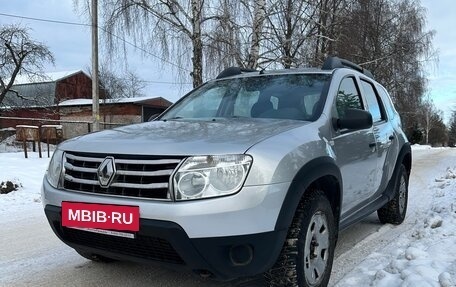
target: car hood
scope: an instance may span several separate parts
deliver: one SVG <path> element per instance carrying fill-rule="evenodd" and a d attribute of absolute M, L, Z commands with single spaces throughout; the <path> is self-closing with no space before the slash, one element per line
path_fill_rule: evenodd
<path fill-rule="evenodd" d="M 266 119 L 246 119 L 235 118 L 231 119 L 199 120 L 178 120 L 156 121 L 126 126 L 94 133 L 68 140 L 61 144 L 60 148 L 67 151 L 114 154 L 163 155 L 208 155 L 244 153 L 253 145 L 267 138 L 293 128 L 308 124 L 309 122 L 290 120 Z"/>

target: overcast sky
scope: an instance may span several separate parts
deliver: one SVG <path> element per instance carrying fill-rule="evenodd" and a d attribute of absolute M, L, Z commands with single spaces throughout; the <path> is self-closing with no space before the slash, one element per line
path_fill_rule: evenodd
<path fill-rule="evenodd" d="M 451 110 L 456 110 L 456 18 L 454 13 L 456 6 L 456 1 L 452 0 L 423 0 L 422 5 L 427 9 L 428 17 L 428 28 L 436 32 L 434 40 L 434 47 L 438 50 L 439 60 L 437 67 L 430 67 L 428 71 L 429 75 L 429 86 L 430 94 L 437 107 L 445 112 L 445 118 L 448 120 L 451 114 Z"/>
<path fill-rule="evenodd" d="M 439 51 L 439 63 L 428 68 L 429 85 L 429 93 L 437 107 L 443 111 L 447 120 L 450 115 L 452 109 L 456 109 L 456 18 L 453 13 L 456 7 L 456 0 L 422 0 L 422 5 L 426 8 L 428 16 L 427 29 L 436 31 L 434 46 Z M 89 27 L 76 26 L 19 19 L 0 15 L 0 24 L 21 23 L 31 28 L 32 36 L 37 40 L 45 43 L 55 55 L 56 61 L 55 66 L 48 66 L 49 72 L 81 69 L 86 70 L 90 67 L 90 54 L 91 36 Z M 174 84 L 177 80 L 170 68 L 161 64 L 159 60 L 150 56 L 146 58 L 141 57 L 141 52 L 130 48 L 128 57 L 129 68 L 138 74 L 143 79 L 149 81 L 145 90 L 148 96 L 161 96 L 174 101 L 190 89 L 191 85 L 184 86 L 184 91 L 178 89 L 178 85 Z M 81 23 L 85 20 L 75 13 L 72 0 L 41 0 L 37 1 L 25 0 L 0 0 L 0 13 L 12 14 L 23 16 Z M 188 82 L 192 82 L 189 76 Z"/>
<path fill-rule="evenodd" d="M 52 23 L 23 19 L 0 15 L 0 25 L 7 24 L 20 23 L 32 29 L 30 33 L 35 40 L 45 43 L 55 56 L 55 66 L 50 65 L 46 68 L 50 72 L 55 72 L 81 69 L 87 72 L 91 67 L 91 32 L 90 27 L 67 25 L 59 23 Z M 141 52 L 131 47 L 128 51 L 128 69 L 138 74 L 142 79 L 147 81 L 145 91 L 146 95 L 163 97 L 175 101 L 192 87 L 192 84 L 184 85 L 183 90 L 176 84 L 177 80 L 173 75 L 173 71 L 154 57 L 142 57 Z M 0 0 L 0 13 L 29 17 L 71 22 L 83 23 L 87 20 L 75 11 L 72 0 L 41 0 L 37 1 L 27 0 Z M 103 46 L 100 41 L 100 52 L 103 53 Z M 113 59 L 113 61 L 124 62 L 123 59 Z M 190 76 L 185 82 L 191 83 Z"/>

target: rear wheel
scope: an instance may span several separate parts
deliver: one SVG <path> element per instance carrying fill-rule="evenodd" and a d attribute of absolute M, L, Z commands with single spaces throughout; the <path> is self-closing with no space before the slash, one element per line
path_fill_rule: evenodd
<path fill-rule="evenodd" d="M 106 263 L 114 262 L 117 260 L 103 256 L 93 253 L 82 250 L 75 249 L 76 252 L 83 257 L 90 260 L 95 262 Z"/>
<path fill-rule="evenodd" d="M 398 173 L 396 178 L 395 187 L 394 197 L 384 206 L 377 211 L 379 219 L 383 223 L 389 223 L 397 225 L 402 223 L 404 220 L 406 215 L 408 198 L 408 176 L 407 171 L 404 165 L 401 165 Z"/>
<path fill-rule="evenodd" d="M 286 241 L 278 260 L 272 269 L 267 272 L 265 276 L 269 286 L 310 286 L 314 287 L 327 285 L 329 280 L 333 261 L 336 238 L 336 224 L 330 203 L 321 191 L 314 191 L 302 199 L 295 214 L 292 224 L 289 229 Z"/>

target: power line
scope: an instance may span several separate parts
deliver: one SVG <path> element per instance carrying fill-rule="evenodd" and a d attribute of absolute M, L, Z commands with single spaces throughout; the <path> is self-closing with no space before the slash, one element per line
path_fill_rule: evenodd
<path fill-rule="evenodd" d="M 155 81 L 143 80 L 145 81 L 141 81 L 145 83 L 156 84 L 165 84 L 182 85 L 192 85 L 192 83 L 190 82 L 177 82 L 161 81 Z"/>
<path fill-rule="evenodd" d="M 91 27 L 91 25 L 89 24 L 80 23 L 74 22 L 64 21 L 48 19 L 39 18 L 22 16 L 18 15 L 2 13 L 0 13 L 1 16 L 5 16 L 7 17 L 24 19 L 36 21 L 53 23 L 60 24 L 71 25 L 80 26 L 84 26 Z"/>
<path fill-rule="evenodd" d="M 104 32 L 125 43 L 145 53 L 179 69 L 189 72 L 191 71 L 174 63 L 148 51 L 125 39 L 109 31 L 102 27 L 98 26 L 98 28 Z M 49 19 L 30 17 L 18 15 L 3 13 L 0 12 L 0 16 L 5 16 L 7 17 L 23 19 L 35 21 L 52 23 L 56 24 L 60 24 L 78 26 L 91 27 L 91 25 L 89 24 L 74 22 Z"/>
<path fill-rule="evenodd" d="M 110 35 L 139 50 L 156 58 L 166 63 L 184 71 L 191 72 L 191 71 L 176 64 L 167 60 L 148 51 L 126 40 L 121 37 L 114 34 L 101 27 L 99 27 L 100 29 L 106 33 L 110 34 Z"/>

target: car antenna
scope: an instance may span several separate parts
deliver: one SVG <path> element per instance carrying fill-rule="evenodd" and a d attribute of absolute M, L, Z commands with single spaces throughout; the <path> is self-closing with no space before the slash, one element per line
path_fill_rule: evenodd
<path fill-rule="evenodd" d="M 277 57 L 273 60 L 272 60 L 263 68 L 259 71 L 260 76 L 261 75 L 264 74 L 267 68 L 269 68 L 269 67 L 271 64 L 276 62 L 280 57 L 279 55 L 278 57 Z"/>

